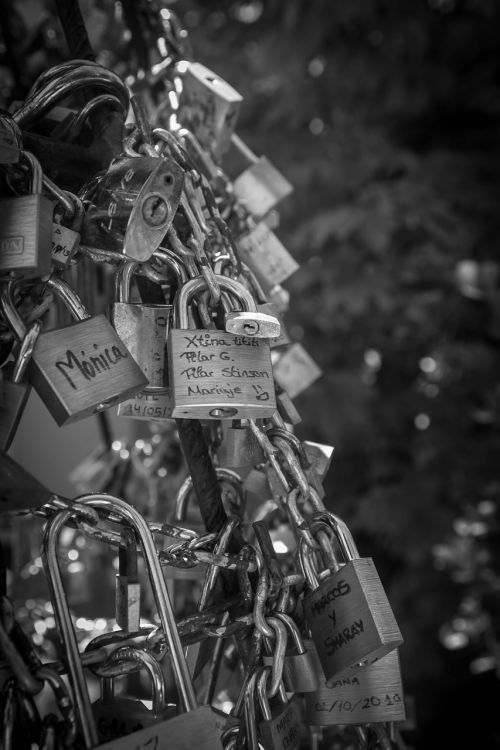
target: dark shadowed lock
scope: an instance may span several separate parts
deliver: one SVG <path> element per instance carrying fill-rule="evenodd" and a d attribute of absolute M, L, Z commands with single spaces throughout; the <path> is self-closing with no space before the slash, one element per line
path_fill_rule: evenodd
<path fill-rule="evenodd" d="M 25 151 L 21 153 L 21 162 L 28 165 L 30 173 L 30 194 L 0 199 L 0 271 L 14 271 L 19 278 L 27 278 L 43 276 L 49 273 L 51 262 L 51 241 L 53 206 L 51 201 L 42 194 L 43 180 L 43 173 L 39 162 L 30 152 Z"/>
<path fill-rule="evenodd" d="M 330 679 L 352 667 L 361 667 L 382 657 L 402 644 L 403 639 L 379 577 L 371 558 L 360 558 L 354 541 L 345 523 L 331 513 L 324 513 L 325 521 L 317 522 L 323 530 L 330 527 L 344 559 L 343 565 L 336 564 L 336 572 L 328 571 L 321 581 L 314 565 L 312 550 L 301 540 L 300 551 L 308 586 L 311 590 L 304 598 L 304 611 L 326 678 Z"/>
<path fill-rule="evenodd" d="M 271 667 L 263 667 L 260 672 L 256 684 L 258 699 L 263 718 L 258 725 L 258 733 L 265 750 L 295 750 L 299 747 L 301 738 L 300 733 L 301 719 L 299 709 L 295 700 L 288 701 L 282 685 L 278 693 L 280 702 L 271 707 L 268 695 L 268 683 L 271 671 Z"/>
<path fill-rule="evenodd" d="M 173 417 L 180 417 L 208 419 L 253 418 L 271 416 L 276 408 L 273 377 L 268 340 L 241 336 L 216 329 L 189 329 L 188 306 L 193 295 L 206 288 L 205 280 L 200 276 L 185 283 L 177 293 L 174 309 L 174 328 L 170 330 L 168 351 L 173 407 Z M 217 280 L 224 290 L 224 277 L 216 276 Z"/>
<path fill-rule="evenodd" d="M 101 677 L 101 696 L 92 706 L 100 741 L 104 742 L 130 734 L 177 715 L 177 710 L 175 704 L 165 704 L 165 683 L 161 665 L 151 653 L 141 649 L 130 647 L 121 647 L 114 651 L 107 664 L 117 663 L 132 660 L 140 663 L 148 671 L 152 684 L 152 708 L 148 709 L 140 699 L 115 695 L 115 677 Z"/>
<path fill-rule="evenodd" d="M 83 242 L 91 246 L 123 253 L 126 258 L 142 262 L 147 261 L 159 246 L 173 220 L 180 200 L 183 183 L 183 173 L 177 163 L 170 159 L 145 156 L 118 158 L 107 170 L 93 178 L 80 192 L 86 211 L 82 232 Z"/>
<path fill-rule="evenodd" d="M 111 321 L 119 336 L 150 382 L 141 392 L 119 405 L 118 415 L 140 419 L 163 419 L 171 417 L 171 401 L 168 382 L 167 341 L 172 306 L 164 304 L 134 303 L 130 301 L 131 283 L 132 277 L 137 268 L 137 263 L 132 262 L 121 265 L 116 278 L 116 291 L 117 301 L 112 305 L 110 315 Z"/>
<path fill-rule="evenodd" d="M 140 390 L 147 384 L 147 378 L 132 357 L 104 315 L 91 317 L 74 291 L 61 279 L 53 277 L 46 282 L 56 293 L 79 322 L 40 334 L 35 344 L 27 370 L 28 380 L 44 402 L 59 426 L 81 419 L 113 405 Z M 13 281 L 3 283 L 0 295 L 0 305 L 9 325 L 18 339 L 22 340 L 26 333 L 25 326 L 13 303 Z"/>
<path fill-rule="evenodd" d="M 319 682 L 315 659 L 315 655 L 305 644 L 297 625 L 291 616 L 284 613 L 275 612 L 274 616 L 284 622 L 288 630 L 289 636 L 286 653 L 284 658 L 282 679 L 286 692 L 304 693 L 318 690 Z M 272 657 L 264 656 L 263 660 L 266 665 L 272 666 Z"/>
<path fill-rule="evenodd" d="M 319 685 L 317 691 L 306 694 L 305 707 L 306 724 L 318 726 L 325 726 L 382 722 L 405 721 L 404 695 L 400 670 L 398 650 L 394 650 L 374 663 L 356 672 L 346 673 L 326 681 L 313 640 L 307 640 L 307 647 L 311 654 L 315 668 L 319 678 Z"/>

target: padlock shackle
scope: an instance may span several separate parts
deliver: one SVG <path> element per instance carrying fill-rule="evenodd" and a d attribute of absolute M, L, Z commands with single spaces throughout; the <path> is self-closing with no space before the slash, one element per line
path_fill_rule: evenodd
<path fill-rule="evenodd" d="M 16 338 L 21 342 L 26 337 L 27 331 L 26 327 L 21 317 L 14 304 L 13 297 L 16 280 L 12 279 L 7 281 L 1 282 L 0 287 L 0 308 L 9 327 L 13 332 Z"/>
<path fill-rule="evenodd" d="M 284 612 L 274 612 L 273 616 L 283 622 L 287 628 L 292 639 L 298 655 L 305 653 L 305 648 L 302 636 L 301 636 L 299 628 L 297 624 L 290 615 Z"/>
<path fill-rule="evenodd" d="M 124 303 L 130 303 L 130 294 L 132 278 L 139 264 L 137 261 L 126 261 L 120 265 L 116 273 L 115 280 L 115 297 L 117 302 Z"/>
<path fill-rule="evenodd" d="M 157 717 L 164 711 L 166 704 L 166 689 L 165 680 L 161 665 L 151 652 L 144 649 L 138 648 L 131 646 L 123 646 L 116 649 L 109 658 L 108 662 L 111 663 L 123 661 L 135 661 L 145 668 L 151 678 L 153 694 L 152 707 L 153 712 Z"/>
<path fill-rule="evenodd" d="M 55 292 L 57 296 L 69 310 L 70 312 L 77 321 L 83 321 L 92 317 L 82 302 L 73 288 L 65 281 L 58 277 L 50 276 L 47 280 L 47 285 Z"/>
<path fill-rule="evenodd" d="M 339 544 L 339 546 L 346 562 L 360 557 L 356 544 L 350 531 L 346 523 L 339 517 L 330 511 L 325 510 L 317 515 L 315 519 L 326 523 L 332 530 Z"/>
<path fill-rule="evenodd" d="M 299 560 L 300 566 L 309 588 L 313 591 L 319 588 L 319 580 L 317 571 L 313 562 L 313 549 L 308 545 L 303 537 L 299 541 Z"/>
<path fill-rule="evenodd" d="M 177 292 L 174 303 L 174 326 L 181 329 L 189 329 L 188 307 L 194 295 L 201 290 L 208 288 L 206 280 L 203 276 L 198 276 L 186 282 Z M 239 300 L 245 312 L 257 312 L 256 304 L 250 292 L 244 288 L 242 284 L 225 276 L 215 274 L 215 279 L 218 283 L 221 289 L 229 292 Z"/>
<path fill-rule="evenodd" d="M 187 512 L 188 503 L 193 487 L 193 481 L 190 474 L 184 481 L 179 490 L 176 497 L 174 513 L 172 521 L 174 525 L 182 524 L 185 520 Z M 218 480 L 224 480 L 231 484 L 242 498 L 241 491 L 242 480 L 240 476 L 233 470 L 222 467 L 216 467 L 215 471 Z"/>
<path fill-rule="evenodd" d="M 179 695 L 185 711 L 195 710 L 197 706 L 196 696 L 178 632 L 174 613 L 161 567 L 157 555 L 157 551 L 152 534 L 146 521 L 139 511 L 121 499 L 111 495 L 98 493 L 79 496 L 76 501 L 92 507 L 112 517 L 117 516 L 127 524 L 133 527 L 136 532 L 142 548 L 142 555 L 146 565 L 161 624 L 169 647 L 171 662 Z"/>
<path fill-rule="evenodd" d="M 41 194 L 43 187 L 43 171 L 40 163 L 36 157 L 30 151 L 23 150 L 20 154 L 20 158 L 28 163 L 30 168 L 30 189 L 32 194 Z"/>

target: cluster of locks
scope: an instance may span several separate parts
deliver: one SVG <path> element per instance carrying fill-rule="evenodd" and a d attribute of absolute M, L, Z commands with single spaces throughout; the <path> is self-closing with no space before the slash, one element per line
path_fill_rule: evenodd
<path fill-rule="evenodd" d="M 6 455 L 32 387 L 60 427 L 116 406 L 121 417 L 148 421 L 156 430 L 150 449 L 161 453 L 161 443 L 181 446 L 189 474 L 172 497 L 150 473 L 156 518 L 138 506 L 125 480 L 108 482 L 125 453 L 110 447 L 79 471 L 82 494 L 70 500 L 45 492 L 17 493 L 15 483 L 1 495 L 2 511 L 45 519 L 41 558 L 59 641 L 59 659 L 42 659 L 9 598 L 4 565 L 1 570 L 0 669 L 3 747 L 159 749 L 163 747 L 286 750 L 302 747 L 404 748 L 397 724 L 406 718 L 398 657 L 401 635 L 372 559 L 360 557 L 347 525 L 327 508 L 322 482 L 334 449 L 298 439 L 293 427 L 301 420 L 291 400 L 319 376 L 319 370 L 300 343 L 291 341 L 281 318 L 289 299 L 281 285 L 298 266 L 273 232 L 276 204 L 290 192 L 290 185 L 268 160 L 256 157 L 234 132 L 240 95 L 213 72 L 186 57 L 186 38 L 174 15 L 162 8 L 158 50 L 169 50 L 148 74 L 129 82 L 134 95 L 117 74 L 94 61 L 72 59 L 41 74 L 25 100 L 0 115 L 0 273 L 2 376 L 0 431 L 3 477 L 19 477 L 23 470 Z M 116 616 L 106 630 L 82 643 L 68 600 L 61 560 L 61 539 L 68 529 L 90 544 L 98 543 L 117 553 Z M 152 686 L 151 709 L 140 700 L 136 674 L 145 671 Z M 89 311 L 112 285 L 116 290 L 109 309 L 92 316 Z M 39 695 L 53 691 L 53 710 L 41 712 Z M 99 684 L 100 696 L 93 700 L 91 687 Z"/>

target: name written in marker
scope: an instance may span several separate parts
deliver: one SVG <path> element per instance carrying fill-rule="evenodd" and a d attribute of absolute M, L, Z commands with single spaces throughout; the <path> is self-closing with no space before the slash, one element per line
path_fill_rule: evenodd
<path fill-rule="evenodd" d="M 116 344 L 110 347 L 105 347 L 103 351 L 94 355 L 87 355 L 85 351 L 81 351 L 79 356 L 69 349 L 65 353 L 66 360 L 59 360 L 54 363 L 56 368 L 66 379 L 72 389 L 78 390 L 78 376 L 82 376 L 85 381 L 90 381 L 102 373 L 109 370 L 121 360 L 129 357 L 127 350 L 122 351 Z M 97 352 L 99 345 L 94 342 L 93 347 Z"/>

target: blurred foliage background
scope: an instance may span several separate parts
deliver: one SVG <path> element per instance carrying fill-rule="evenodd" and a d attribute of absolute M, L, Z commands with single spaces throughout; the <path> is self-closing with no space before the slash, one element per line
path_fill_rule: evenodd
<path fill-rule="evenodd" d="M 290 330 L 324 369 L 324 378 L 296 400 L 303 421 L 297 430 L 302 437 L 336 445 L 336 457 L 326 483 L 330 507 L 349 522 L 363 554 L 374 556 L 405 638 L 401 654 L 407 692 L 415 698 L 417 726 L 415 747 L 500 747 L 500 733 L 492 706 L 500 697 L 498 677 L 500 580 L 498 518 L 500 434 L 500 291 L 498 186 L 500 182 L 500 6 L 497 0 L 305 0 L 236 2 L 180 0 L 171 4 L 188 28 L 195 58 L 222 76 L 244 96 L 237 132 L 257 154 L 267 155 L 296 188 L 282 209 L 278 236 L 303 266 L 287 285 L 291 293 Z M 82 2 L 91 37 L 100 49 L 113 49 L 115 29 L 106 24 L 107 2 Z M 61 41 L 46 38 L 50 64 L 60 61 Z M 34 77 L 48 61 L 35 55 L 23 75 Z"/>

